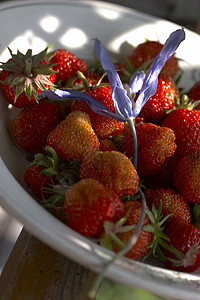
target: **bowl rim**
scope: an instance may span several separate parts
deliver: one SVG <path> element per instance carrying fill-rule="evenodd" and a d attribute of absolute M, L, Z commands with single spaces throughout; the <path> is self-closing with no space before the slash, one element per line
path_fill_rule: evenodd
<path fill-rule="evenodd" d="M 104 261 L 110 259 L 114 254 L 75 232 L 71 229 L 67 227 L 51 215 L 35 201 L 27 191 L 21 186 L 8 169 L 0 156 L 0 176 L 1 180 L 0 189 L 0 203 L 5 210 L 16 218 L 25 225 L 25 229 L 51 247 L 62 254 L 94 271 L 99 272 Z M 200 285 L 200 280 L 199 276 L 191 274 L 177 272 L 150 265 L 135 261 L 131 261 L 126 258 L 121 258 L 113 265 L 109 269 L 106 276 L 121 283 L 147 290 L 152 293 L 167 297 L 174 297 L 185 299 L 199 299 Z M 116 4 L 99 1 L 60 1 L 56 2 L 52 0 L 39 0 L 33 1 L 29 0 L 27 1 L 12 1 L 0 4 L 0 13 L 6 10 L 10 10 L 18 8 L 22 6 L 27 7 L 39 5 L 46 5 L 51 3 L 51 5 L 71 5 L 75 7 L 83 6 L 92 7 L 96 6 L 116 10 L 122 10 L 126 13 L 131 14 L 137 14 L 140 18 L 149 19 L 163 20 Z M 13 203 L 17 205 L 16 198 L 21 196 L 23 203 L 33 201 L 23 212 L 20 207 L 13 206 Z M 52 239 L 52 233 L 56 230 L 52 227 L 57 225 L 61 232 Z M 39 214 L 32 219 L 28 218 L 33 215 L 28 209 L 34 209 Z M 10 187 L 16 192 L 12 194 Z M 165 21 L 167 24 L 172 22 Z M 46 227 L 47 223 L 51 225 Z M 40 218 L 40 222 L 36 221 Z"/>

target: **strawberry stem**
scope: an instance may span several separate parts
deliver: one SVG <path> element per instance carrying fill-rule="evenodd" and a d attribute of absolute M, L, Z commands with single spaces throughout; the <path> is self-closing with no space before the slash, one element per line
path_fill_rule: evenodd
<path fill-rule="evenodd" d="M 26 60 L 25 73 L 28 77 L 32 77 L 33 73 L 32 75 L 32 60 L 33 59 L 29 58 L 27 59 Z"/>
<path fill-rule="evenodd" d="M 56 172 L 59 172 L 59 161 L 58 156 L 56 152 L 52 147 L 48 146 L 46 146 L 45 149 L 47 153 L 47 154 L 51 155 L 53 159 L 54 169 Z"/>
<path fill-rule="evenodd" d="M 85 76 L 81 71 L 77 71 L 77 74 L 78 76 L 81 80 L 86 91 L 89 89 L 89 85 L 87 80 Z"/>

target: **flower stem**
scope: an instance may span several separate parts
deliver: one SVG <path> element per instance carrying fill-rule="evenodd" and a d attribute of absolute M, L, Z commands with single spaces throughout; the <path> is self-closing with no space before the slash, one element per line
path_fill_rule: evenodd
<path fill-rule="evenodd" d="M 95 299 L 103 279 L 104 279 L 106 273 L 108 269 L 115 261 L 123 256 L 130 251 L 132 247 L 136 244 L 137 241 L 143 225 L 146 212 L 146 200 L 142 191 L 140 189 L 139 191 L 141 198 L 142 204 L 142 208 L 139 221 L 134 232 L 134 233 L 127 244 L 126 245 L 121 251 L 114 255 L 112 259 L 107 262 L 104 266 L 103 270 L 101 272 L 98 276 L 94 283 L 93 287 L 91 289 L 88 294 L 89 299 Z"/>
<path fill-rule="evenodd" d="M 135 128 L 134 121 L 133 122 L 134 118 L 132 117 L 127 118 L 126 120 L 128 123 L 130 127 L 133 140 L 133 164 L 135 168 L 136 170 L 137 168 L 137 155 L 138 157 L 137 151 L 138 153 L 137 137 Z"/>
<path fill-rule="evenodd" d="M 103 279 L 109 267 L 118 259 L 125 255 L 133 248 L 137 241 L 143 226 L 144 221 L 146 213 L 146 200 L 144 195 L 140 188 L 139 192 L 142 204 L 142 207 L 140 215 L 139 221 L 133 234 L 129 241 L 121 251 L 114 255 L 112 259 L 107 262 L 104 266 L 101 272 L 98 276 L 95 282 L 88 295 L 89 299 L 95 299 L 96 296 Z M 135 168 L 137 168 L 137 138 L 134 124 L 133 119 L 133 117 L 131 117 L 127 119 L 127 121 L 131 129 L 133 139 L 134 155 L 134 161 L 133 163 Z"/>

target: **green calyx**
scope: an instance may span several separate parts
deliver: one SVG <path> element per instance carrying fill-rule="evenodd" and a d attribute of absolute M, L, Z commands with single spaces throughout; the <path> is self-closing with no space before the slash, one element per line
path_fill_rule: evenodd
<path fill-rule="evenodd" d="M 110 250 L 112 250 L 112 242 L 116 243 L 119 247 L 124 248 L 126 245 L 118 238 L 117 233 L 127 232 L 136 228 L 136 225 L 124 225 L 129 215 L 131 209 L 129 209 L 125 216 L 124 216 L 115 223 L 114 223 L 110 221 L 105 221 L 103 225 L 104 225 L 104 232 L 103 237 L 100 241 L 101 245 Z"/>
<path fill-rule="evenodd" d="M 51 64 L 43 61 L 47 56 L 48 47 L 36 55 L 32 55 L 32 49 L 27 50 L 26 54 L 22 54 L 18 49 L 17 54 L 13 54 L 10 48 L 8 48 L 11 56 L 11 59 L 4 63 L 1 63 L 0 67 L 1 69 L 9 71 L 10 73 L 6 79 L 2 83 L 10 86 L 11 87 L 16 87 L 16 91 L 15 100 L 16 101 L 19 95 L 24 91 L 29 100 L 32 96 L 37 102 L 38 89 L 45 90 L 45 85 L 53 86 L 53 83 L 49 80 L 49 75 L 56 73 L 52 68 L 55 64 Z"/>
<path fill-rule="evenodd" d="M 146 74 L 150 65 L 153 61 L 154 60 L 148 60 L 143 63 L 139 68 L 135 68 L 133 64 L 132 64 L 128 59 L 125 64 L 124 68 L 120 68 L 120 77 L 123 82 L 128 83 L 129 83 L 131 77 L 135 72 L 140 71 L 144 71 Z M 117 67 L 116 68 L 117 70 Z"/>
<path fill-rule="evenodd" d="M 62 89 L 69 89 L 77 91 L 89 91 L 90 89 L 94 89 L 101 86 L 106 86 L 109 84 L 107 83 L 102 82 L 103 78 L 106 76 L 106 72 L 103 73 L 99 79 L 99 81 L 94 85 L 89 84 L 86 77 L 85 76 L 81 71 L 77 71 L 77 76 L 69 79 L 67 82 L 63 82 L 64 85 L 62 85 L 62 82 L 59 82 L 58 85 Z M 77 79 L 80 79 L 81 81 L 81 83 L 75 83 Z"/>
<path fill-rule="evenodd" d="M 170 246 L 170 251 L 175 255 L 175 259 L 174 259 L 167 257 L 167 260 L 171 262 L 174 266 L 179 267 L 177 266 L 182 266 L 186 268 L 187 267 L 192 266 L 195 264 L 197 257 L 199 245 L 199 242 L 190 247 L 190 249 L 185 253 L 184 253 L 175 248 L 176 247 Z"/>
<path fill-rule="evenodd" d="M 136 190 L 135 194 L 131 195 L 127 194 L 129 195 L 125 195 L 121 197 L 121 199 L 123 202 L 127 201 L 131 201 L 140 199 L 141 196 L 140 195 L 139 191 L 144 188 L 146 187 L 143 185 L 143 180 L 140 180 L 138 186 L 137 190 Z"/>
<path fill-rule="evenodd" d="M 153 236 L 152 240 L 148 247 L 149 249 L 148 253 L 143 257 L 143 261 L 144 261 L 151 256 L 158 257 L 164 262 L 169 261 L 176 267 L 181 266 L 186 267 L 194 265 L 198 252 L 199 242 L 190 247 L 187 253 L 183 253 L 170 244 L 170 240 L 168 236 L 164 233 L 165 225 L 166 220 L 172 215 L 170 214 L 163 218 L 162 215 L 162 200 L 158 209 L 158 210 L 153 206 L 151 211 L 147 210 L 146 212 L 152 224 L 145 225 L 143 229 L 144 231 L 151 232 Z M 163 248 L 169 252 L 173 253 L 174 258 L 168 257 L 163 253 Z"/>
<path fill-rule="evenodd" d="M 200 100 L 193 101 L 189 99 L 189 97 L 185 94 L 181 96 L 180 100 L 176 97 L 175 96 L 174 103 L 174 107 L 170 110 L 165 110 L 165 113 L 168 114 L 169 114 L 174 110 L 178 109 L 183 108 L 187 109 L 191 111 L 191 110 L 195 110 L 196 107 L 200 104 Z"/>
<path fill-rule="evenodd" d="M 39 153 L 35 155 L 35 157 L 31 165 L 37 165 L 42 167 L 41 173 L 54 178 L 53 183 L 51 187 L 45 188 L 45 191 L 49 191 L 51 195 L 45 202 L 44 207 L 63 207 L 64 196 L 67 189 L 73 185 L 80 180 L 79 175 L 79 167 L 75 162 L 71 162 L 67 163 L 62 161 L 59 159 L 55 150 L 49 146 L 46 146 L 45 148 L 47 155 Z"/>
<path fill-rule="evenodd" d="M 143 257 L 143 261 L 144 261 L 151 256 L 158 257 L 163 261 L 167 260 L 166 259 L 166 258 L 162 251 L 162 248 L 169 250 L 170 248 L 167 242 L 169 239 L 164 232 L 165 224 L 166 220 L 172 215 L 170 214 L 163 218 L 162 213 L 162 201 L 161 201 L 158 209 L 157 210 L 153 204 L 152 209 L 152 211 L 148 210 L 146 212 L 150 220 L 151 224 L 148 224 L 144 226 L 143 230 L 152 233 L 152 240 L 148 247 L 149 249 L 148 253 Z"/>

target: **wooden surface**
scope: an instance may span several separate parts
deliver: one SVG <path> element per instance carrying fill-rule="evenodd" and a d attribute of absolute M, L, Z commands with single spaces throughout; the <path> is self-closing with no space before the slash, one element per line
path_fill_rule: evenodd
<path fill-rule="evenodd" d="M 86 300 L 88 299 L 87 295 L 96 277 L 96 274 L 75 263 L 59 254 L 35 238 L 24 230 L 23 229 L 9 258 L 0 278 L 0 299 L 3 300 L 79 300 Z"/>

